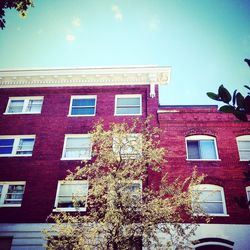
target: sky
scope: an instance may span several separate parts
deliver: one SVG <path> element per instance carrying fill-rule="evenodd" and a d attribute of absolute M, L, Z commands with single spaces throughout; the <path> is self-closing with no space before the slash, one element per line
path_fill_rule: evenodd
<path fill-rule="evenodd" d="M 169 85 L 160 87 L 160 105 L 209 105 L 218 103 L 205 96 L 208 91 L 217 92 L 219 85 L 224 84 L 232 93 L 235 88 L 245 94 L 244 84 L 250 85 L 250 69 L 244 61 L 244 57 L 250 59 L 250 0 L 69 0 L 34 0 L 35 7 L 30 9 L 26 18 L 21 18 L 16 10 L 6 10 L 6 28 L 0 31 L 0 69 L 33 68 L 107 66 L 148 65 L 171 66 L 171 77 Z"/>

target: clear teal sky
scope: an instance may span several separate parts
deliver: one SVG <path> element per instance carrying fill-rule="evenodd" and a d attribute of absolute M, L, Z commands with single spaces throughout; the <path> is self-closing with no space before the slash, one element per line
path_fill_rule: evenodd
<path fill-rule="evenodd" d="M 6 28 L 0 32 L 0 68 L 30 68 L 103 66 L 130 65 L 149 65 L 172 66 L 171 80 L 169 85 L 161 88 L 160 104 L 218 104 L 206 97 L 206 91 L 217 91 L 218 85 L 223 84 L 232 91 L 236 88 L 243 91 L 243 84 L 250 84 L 250 70 L 243 61 L 245 57 L 250 58 L 250 0 L 115 0 L 34 0 L 35 8 L 30 9 L 27 18 L 21 19 L 15 10 L 7 10 L 6 15 Z"/>

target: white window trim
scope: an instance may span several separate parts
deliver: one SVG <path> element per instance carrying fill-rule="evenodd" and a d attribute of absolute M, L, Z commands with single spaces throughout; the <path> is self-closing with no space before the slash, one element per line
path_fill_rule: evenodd
<path fill-rule="evenodd" d="M 142 95 L 140 94 L 124 94 L 122 95 L 115 95 L 115 110 L 114 115 L 117 116 L 138 116 L 142 115 Z M 135 98 L 138 97 L 140 98 L 140 113 L 138 114 L 117 114 L 116 109 L 117 111 L 117 99 L 120 98 Z"/>
<path fill-rule="evenodd" d="M 89 160 L 91 159 L 92 149 L 92 144 L 90 145 L 90 149 L 91 153 L 89 157 L 81 158 L 67 158 L 64 156 L 65 154 L 67 142 L 68 137 L 69 138 L 91 138 L 90 135 L 86 134 L 65 134 L 63 149 L 61 160 Z"/>
<path fill-rule="evenodd" d="M 246 189 L 247 201 L 249 201 L 250 203 L 250 194 L 247 192 L 250 192 L 250 186 L 247 186 Z"/>
<path fill-rule="evenodd" d="M 228 213 L 227 215 L 227 210 L 226 205 L 225 196 L 223 187 L 217 185 L 209 184 L 201 184 L 199 185 L 193 186 L 192 189 L 194 192 L 195 190 L 202 191 L 212 191 L 210 192 L 216 191 L 220 191 L 222 199 L 223 213 L 206 213 L 210 216 L 223 217 L 228 217 L 229 215 Z M 202 215 L 200 214 L 194 214 L 197 215 Z"/>
<path fill-rule="evenodd" d="M 0 157 L 28 157 L 32 156 L 33 150 L 34 150 L 35 142 L 35 135 L 6 135 L 2 136 L 1 134 L 0 139 L 14 139 L 13 147 L 12 152 L 11 154 L 0 154 Z M 16 154 L 18 146 L 19 146 L 20 139 L 34 139 L 34 144 L 33 149 L 31 154 Z"/>
<path fill-rule="evenodd" d="M 0 207 L 21 207 L 21 204 L 4 204 L 5 196 L 7 194 L 9 185 L 24 185 L 24 191 L 25 193 L 25 188 L 26 182 L 24 181 L 2 181 L 1 180 L 0 185 L 3 185 L 2 193 L 0 197 Z M 22 201 L 21 202 L 22 204 Z"/>
<path fill-rule="evenodd" d="M 43 104 L 44 96 L 26 96 L 24 97 L 9 97 L 8 103 L 5 111 L 3 114 L 5 115 L 28 114 L 39 114 L 41 113 Z M 25 111 L 28 105 L 30 100 L 42 100 L 41 109 L 41 111 L 39 112 L 25 112 L 24 109 Z M 22 101 L 23 99 L 24 103 L 22 112 L 9 113 L 8 111 L 10 106 L 10 104 L 12 100 L 18 100 Z"/>
<path fill-rule="evenodd" d="M 241 159 L 240 154 L 239 146 L 238 142 L 241 141 L 250 141 L 250 135 L 243 135 L 239 136 L 236 138 L 238 151 L 239 156 L 239 160 L 242 161 L 250 161 L 250 159 Z M 250 149 L 249 150 L 250 152 Z"/>
<path fill-rule="evenodd" d="M 88 189 L 88 181 L 82 180 L 78 180 L 70 181 L 60 180 L 59 182 L 58 180 L 56 195 L 54 207 L 53 212 L 62 212 L 64 211 L 69 212 L 82 211 L 82 212 L 86 211 L 87 207 L 87 203 Z M 58 208 L 58 199 L 60 188 L 60 186 L 63 184 L 74 184 L 72 185 L 81 184 L 87 185 L 87 193 L 85 207 L 81 207 L 77 209 L 75 207 L 71 208 Z"/>
<path fill-rule="evenodd" d="M 189 161 L 221 161 L 221 159 L 219 159 L 217 143 L 216 138 L 212 136 L 202 135 L 191 135 L 193 136 L 189 136 L 185 137 L 186 154 L 186 160 Z M 216 159 L 189 159 L 188 156 L 188 148 L 187 141 L 191 141 L 193 140 L 213 140 L 214 142 L 216 157 Z"/>
<path fill-rule="evenodd" d="M 70 105 L 69 110 L 68 117 L 75 117 L 90 116 L 95 116 L 96 114 L 97 98 L 97 96 L 95 95 L 78 95 L 74 96 L 71 96 Z M 71 114 L 73 99 L 95 99 L 95 101 L 94 114 L 89 114 L 77 115 L 73 115 Z"/>

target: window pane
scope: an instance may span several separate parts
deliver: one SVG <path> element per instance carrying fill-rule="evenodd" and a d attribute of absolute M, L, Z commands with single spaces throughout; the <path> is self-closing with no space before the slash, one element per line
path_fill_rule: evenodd
<path fill-rule="evenodd" d="M 72 106 L 95 106 L 95 98 L 91 99 L 73 99 Z"/>
<path fill-rule="evenodd" d="M 241 161 L 242 160 L 250 160 L 250 150 L 248 151 L 240 151 L 239 153 Z"/>
<path fill-rule="evenodd" d="M 24 103 L 24 100 L 11 100 L 10 105 L 8 111 L 10 113 L 15 113 L 22 112 L 23 107 Z"/>
<path fill-rule="evenodd" d="M 117 107 L 116 112 L 116 114 L 140 114 L 140 107 L 125 107 L 123 108 Z"/>
<path fill-rule="evenodd" d="M 42 102 L 44 101 L 40 100 L 29 100 L 29 101 L 26 112 L 41 112 Z"/>
<path fill-rule="evenodd" d="M 199 196 L 199 198 L 201 202 L 204 201 L 221 201 L 222 203 L 222 199 L 221 192 L 219 191 L 200 191 Z"/>
<path fill-rule="evenodd" d="M 200 152 L 202 160 L 203 159 L 216 159 L 217 157 L 216 158 L 216 153 L 215 149 L 214 140 L 202 140 L 199 142 L 200 148 Z"/>
<path fill-rule="evenodd" d="M 14 141 L 14 139 L 0 139 L 0 154 L 11 154 L 12 152 Z"/>
<path fill-rule="evenodd" d="M 129 105 L 128 106 L 132 105 L 133 106 L 140 106 L 140 99 L 139 97 L 136 97 L 132 98 L 117 98 L 117 107 L 120 106 L 125 106 Z"/>
<path fill-rule="evenodd" d="M 95 108 L 93 107 L 73 107 L 71 113 L 71 115 L 91 115 L 95 114 Z"/>
<path fill-rule="evenodd" d="M 200 159 L 199 149 L 198 142 L 199 141 L 195 141 L 189 140 L 191 141 L 187 141 L 188 155 L 188 159 Z"/>
<path fill-rule="evenodd" d="M 34 139 L 32 138 L 30 139 L 20 139 L 20 140 L 17 150 L 16 154 L 20 155 L 25 154 L 32 154 L 34 143 Z"/>
<path fill-rule="evenodd" d="M 249 202 L 250 200 L 250 191 L 247 191 L 247 196 Z"/>
<path fill-rule="evenodd" d="M 7 194 L 6 195 L 5 199 L 4 204 L 21 204 L 23 196 L 24 190 L 24 185 L 9 185 Z"/>
<path fill-rule="evenodd" d="M 84 138 L 67 138 L 67 146 L 65 147 L 70 148 L 78 148 L 85 147 L 90 145 L 90 138 L 88 137 Z"/>
<path fill-rule="evenodd" d="M 204 202 L 200 203 L 200 204 L 204 211 L 211 214 L 213 213 L 218 214 L 222 214 L 224 213 L 223 208 L 223 207 L 222 203 L 207 202 Z"/>
<path fill-rule="evenodd" d="M 250 152 L 250 141 L 238 141 L 238 146 L 239 150 L 249 150 Z"/>

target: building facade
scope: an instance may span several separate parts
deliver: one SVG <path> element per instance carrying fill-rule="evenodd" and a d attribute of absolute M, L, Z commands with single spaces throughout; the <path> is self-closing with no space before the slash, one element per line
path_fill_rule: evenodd
<path fill-rule="evenodd" d="M 170 77 L 170 67 L 147 67 L 87 68 L 38 70 L 10 70 L 0 71 L 0 214 L 0 244 L 6 247 L 2 249 L 43 249 L 44 240 L 40 231 L 48 227 L 46 219 L 54 211 L 70 211 L 67 196 L 68 186 L 60 182 L 66 177 L 68 169 L 72 170 L 81 163 L 81 159 L 91 159 L 91 148 L 88 133 L 96 122 L 103 118 L 104 123 L 128 121 L 136 117 L 143 119 L 152 114 L 154 124 L 162 129 L 161 139 L 162 145 L 168 149 L 168 163 L 161 169 L 170 173 L 173 177 L 190 175 L 195 165 L 199 173 L 207 174 L 203 184 L 196 188 L 205 194 L 210 194 L 210 200 L 205 200 L 201 205 L 213 218 L 210 224 L 201 224 L 194 239 L 199 241 L 193 249 L 208 249 L 212 246 L 216 249 L 250 249 L 250 212 L 246 202 L 250 197 L 250 182 L 243 173 L 249 169 L 250 151 L 250 127 L 248 123 L 240 122 L 230 115 L 218 113 L 215 106 L 159 106 L 158 86 L 168 84 Z M 87 192 L 86 184 L 81 183 L 83 189 Z"/>

